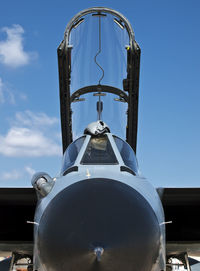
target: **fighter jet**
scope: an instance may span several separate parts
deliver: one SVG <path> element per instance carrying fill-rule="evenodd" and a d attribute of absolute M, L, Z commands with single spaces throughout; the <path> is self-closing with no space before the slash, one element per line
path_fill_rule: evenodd
<path fill-rule="evenodd" d="M 198 256 L 200 252 L 200 223 L 198 215 L 200 204 L 200 188 L 154 188 L 140 173 L 136 156 L 138 116 L 140 58 L 140 48 L 135 39 L 135 35 L 130 23 L 121 13 L 108 8 L 98 7 L 83 10 L 72 18 L 66 28 L 63 40 L 57 49 L 58 57 L 63 158 L 60 174 L 53 178 L 44 172 L 36 173 L 32 179 L 33 188 L 0 188 L 0 210 L 2 217 L 0 224 L 0 251 L 12 251 L 11 270 L 17 266 L 22 258 L 27 258 L 27 270 L 42 271 L 157 271 L 172 270 L 176 264 L 172 259 L 177 258 L 186 269 L 190 270 L 188 255 Z"/>

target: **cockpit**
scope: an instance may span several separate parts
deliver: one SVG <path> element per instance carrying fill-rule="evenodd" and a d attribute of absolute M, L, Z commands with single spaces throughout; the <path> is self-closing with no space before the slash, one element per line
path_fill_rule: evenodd
<path fill-rule="evenodd" d="M 92 135 L 88 134 L 81 137 L 72 142 L 66 150 L 64 154 L 62 167 L 61 171 L 61 175 L 66 175 L 73 171 L 78 171 L 80 167 L 93 165 L 98 166 L 105 166 L 105 171 L 107 166 L 113 166 L 117 165 L 120 166 L 120 170 L 128 172 L 134 175 L 138 175 L 138 166 L 136 157 L 134 152 L 128 143 L 116 136 L 109 133 L 105 133 L 101 135 Z"/>

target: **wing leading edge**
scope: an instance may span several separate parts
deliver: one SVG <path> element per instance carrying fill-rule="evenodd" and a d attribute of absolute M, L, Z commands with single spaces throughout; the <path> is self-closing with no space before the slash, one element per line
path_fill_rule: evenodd
<path fill-rule="evenodd" d="M 32 252 L 33 246 L 33 225 L 27 223 L 27 221 L 34 221 L 34 215 L 37 201 L 37 197 L 34 188 L 0 188 L 0 212 L 1 216 L 0 223 L 0 251 L 14 251 L 21 252 L 25 253 Z"/>
<path fill-rule="evenodd" d="M 159 188 L 158 192 L 161 198 L 165 214 L 165 221 L 172 221 L 172 224 L 167 224 L 166 227 L 167 255 L 172 255 L 184 253 L 186 252 L 191 255 L 196 256 L 200 256 L 200 219 L 199 215 L 200 209 L 200 188 Z"/>

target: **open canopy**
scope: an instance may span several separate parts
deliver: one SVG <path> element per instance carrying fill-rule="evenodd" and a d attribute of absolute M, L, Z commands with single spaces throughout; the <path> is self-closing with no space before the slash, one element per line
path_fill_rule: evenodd
<path fill-rule="evenodd" d="M 137 128 L 138 106 L 139 71 L 140 51 L 139 47 L 135 41 L 134 33 L 128 20 L 121 14 L 113 10 L 105 8 L 91 8 L 81 12 L 72 18 L 68 24 L 65 31 L 64 39 L 58 48 L 59 77 L 60 87 L 61 123 L 62 127 L 63 153 L 71 142 L 82 134 L 88 123 L 101 119 L 107 123 L 113 133 L 127 140 L 127 141 L 136 152 Z"/>

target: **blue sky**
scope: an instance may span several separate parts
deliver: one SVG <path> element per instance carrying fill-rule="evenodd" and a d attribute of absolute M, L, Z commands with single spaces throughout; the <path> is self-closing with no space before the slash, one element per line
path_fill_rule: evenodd
<path fill-rule="evenodd" d="M 196 0 L 188 1 L 184 0 L 152 1 L 143 0 L 133 1 L 61 1 L 29 1 L 22 0 L 18 1 L 2 1 L 0 12 L 0 171 L 0 186 L 19 186 L 30 185 L 31 175 L 36 171 L 46 171 L 53 177 L 60 171 L 62 156 L 60 134 L 57 57 L 56 49 L 63 38 L 63 34 L 68 21 L 80 10 L 93 6 L 105 6 L 118 10 L 128 18 L 135 32 L 136 40 L 142 49 L 140 79 L 139 120 L 137 155 L 141 172 L 156 186 L 200 186 L 199 161 L 200 145 L 199 141 L 200 137 L 200 44 L 200 2 Z"/>

